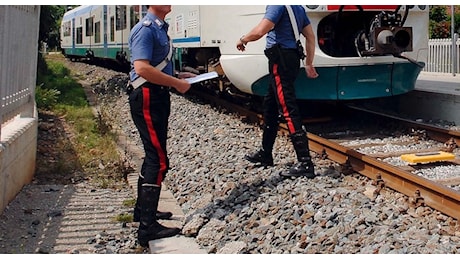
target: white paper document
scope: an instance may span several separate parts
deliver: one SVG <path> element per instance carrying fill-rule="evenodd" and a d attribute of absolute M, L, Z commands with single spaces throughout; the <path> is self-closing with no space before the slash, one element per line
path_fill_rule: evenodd
<path fill-rule="evenodd" d="M 191 84 L 197 83 L 202 81 L 211 79 L 216 78 L 218 77 L 218 73 L 214 71 L 211 72 L 202 74 L 201 74 L 194 77 L 184 79 L 186 80 Z"/>

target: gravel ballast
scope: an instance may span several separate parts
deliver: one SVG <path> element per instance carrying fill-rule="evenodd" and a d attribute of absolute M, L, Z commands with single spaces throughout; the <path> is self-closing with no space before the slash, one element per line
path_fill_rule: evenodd
<path fill-rule="evenodd" d="M 242 158 L 245 154 L 259 148 L 262 132 L 258 126 L 245 123 L 239 116 L 227 113 L 203 103 L 194 98 L 172 93 L 172 101 L 168 147 L 171 168 L 164 182 L 173 194 L 185 215 L 182 232 L 187 236 L 192 237 L 209 253 L 242 253 L 263 254 L 286 253 L 384 253 L 433 253 L 454 254 L 460 252 L 460 229 L 457 221 L 428 207 L 413 207 L 408 197 L 385 188 L 375 195 L 372 181 L 358 174 L 344 175 L 340 173 L 340 167 L 327 160 L 319 160 L 313 152 L 318 177 L 312 180 L 304 178 L 282 179 L 277 174 L 295 161 L 295 153 L 287 136 L 279 135 L 274 148 L 275 167 L 257 167 Z M 11 221 L 14 217 L 8 208 L 1 218 L 0 228 L 2 245 L 0 253 L 19 253 L 19 245 L 12 252 L 13 242 L 23 243 L 24 252 L 63 253 L 135 253 L 135 224 L 105 223 L 103 227 L 92 225 L 91 233 L 80 220 L 72 220 L 73 232 L 67 232 L 64 228 L 73 211 L 73 205 L 77 205 L 83 198 L 75 194 L 95 194 L 99 198 L 106 198 L 108 191 L 96 189 L 82 185 L 71 187 L 54 187 L 51 194 L 68 194 L 75 199 L 56 200 L 53 205 L 27 191 L 31 189 L 40 189 L 45 195 L 50 186 L 33 187 L 33 183 L 22 191 L 18 199 L 12 202 L 10 208 L 17 207 L 25 212 L 25 200 L 29 200 L 34 204 L 28 212 L 36 217 L 15 216 L 22 224 Z M 135 144 L 141 145 L 137 132 L 130 118 L 127 97 L 122 92 L 105 107 L 112 118 L 113 129 Z M 105 79 L 98 85 L 94 85 L 95 89 L 123 89 L 123 78 L 117 73 L 77 62 L 71 67 L 84 75 L 90 71 L 92 78 L 101 77 Z M 83 203 L 88 210 L 114 215 L 129 211 L 119 202 L 134 195 L 127 191 L 111 192 L 107 203 Z M 42 247 L 26 245 L 31 239 L 24 239 L 15 225 L 21 225 L 29 237 L 34 235 L 34 225 L 43 230 L 51 218 L 57 226 L 53 233 L 55 239 Z M 85 238 L 86 247 L 57 243 L 64 234 Z M 110 86 L 105 82 L 114 77 L 122 79 Z M 42 213 L 39 217 L 35 208 Z M 51 211 L 57 215 L 48 216 Z M 17 232 L 12 235 L 6 232 Z"/>

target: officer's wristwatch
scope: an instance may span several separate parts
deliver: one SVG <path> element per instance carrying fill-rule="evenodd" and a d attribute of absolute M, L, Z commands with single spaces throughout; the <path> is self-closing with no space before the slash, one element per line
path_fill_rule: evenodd
<path fill-rule="evenodd" d="M 241 36 L 239 40 L 244 44 L 242 45 L 247 45 L 248 42 L 243 40 L 243 39 L 245 35 Z"/>

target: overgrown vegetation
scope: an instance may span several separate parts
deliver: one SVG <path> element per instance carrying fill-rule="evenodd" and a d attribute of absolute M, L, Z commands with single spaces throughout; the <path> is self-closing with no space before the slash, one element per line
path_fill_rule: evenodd
<path fill-rule="evenodd" d="M 120 213 L 122 214 L 117 214 L 114 218 L 113 216 L 113 221 L 125 223 L 133 222 L 134 215 L 130 213 Z M 136 199 L 132 198 L 123 201 L 123 206 L 129 208 L 134 208 L 136 201 Z"/>
<path fill-rule="evenodd" d="M 60 27 L 63 15 L 71 6 L 61 5 L 41 5 L 40 12 L 39 42 L 39 48 L 42 46 L 40 43 L 45 42 L 47 43 L 49 49 L 56 50 L 60 49 Z"/>
<path fill-rule="evenodd" d="M 36 86 L 36 94 L 35 92 L 36 97 L 37 107 L 41 108 L 42 109 L 49 109 L 54 108 L 54 107 L 57 103 L 60 93 L 61 92 L 55 89 L 47 89 L 43 88 L 43 84 Z"/>
<path fill-rule="evenodd" d="M 430 5 L 429 22 L 429 39 L 450 38 L 451 36 L 451 31 L 452 17 L 451 13 L 452 13 L 450 8 L 455 7 L 454 17 L 453 22 L 454 20 L 454 30 L 456 33 L 460 33 L 460 6 L 433 5 Z"/>
<path fill-rule="evenodd" d="M 124 206 L 127 207 L 131 208 L 135 206 L 136 200 L 137 199 L 126 199 L 128 200 L 124 200 L 123 203 Z"/>
<path fill-rule="evenodd" d="M 54 179 L 61 178 L 75 180 L 89 179 L 103 188 L 116 186 L 123 182 L 126 175 L 123 162 L 117 148 L 116 135 L 110 131 L 106 131 L 106 126 L 101 118 L 96 117 L 88 103 L 83 87 L 73 77 L 62 61 L 46 58 L 39 62 L 40 66 L 47 66 L 38 68 L 36 98 L 39 115 L 45 125 L 49 120 L 53 125 L 48 128 L 46 133 L 54 133 L 49 129 L 54 128 L 62 133 L 55 133 L 58 138 L 51 147 L 57 151 L 53 151 L 47 146 L 39 147 L 39 152 L 43 153 L 43 158 L 37 157 L 37 171 L 42 174 L 55 174 Z M 51 154 L 50 158 L 46 157 Z"/>

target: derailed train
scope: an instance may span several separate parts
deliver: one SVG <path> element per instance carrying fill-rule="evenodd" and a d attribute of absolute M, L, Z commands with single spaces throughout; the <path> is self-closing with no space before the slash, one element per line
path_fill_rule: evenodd
<path fill-rule="evenodd" d="M 308 79 L 302 69 L 295 83 L 297 97 L 301 100 L 348 100 L 378 98 L 404 94 L 414 89 L 416 80 L 426 62 L 428 54 L 428 16 L 429 10 L 427 5 L 351 5 L 310 5 L 304 7 L 311 21 L 316 37 L 316 47 L 314 64 L 320 76 L 315 79 Z M 236 48 L 236 41 L 261 20 L 265 11 L 265 6 L 257 5 L 251 6 L 173 5 L 171 13 L 167 15 L 166 20 L 170 25 L 169 32 L 175 50 L 174 57 L 176 69 L 198 73 L 217 71 L 220 76 L 214 82 L 215 91 L 236 96 L 262 96 L 266 93 L 268 84 L 268 63 L 263 51 L 265 43 L 264 39 L 248 44 L 245 52 L 239 52 Z M 62 50 L 68 58 L 112 59 L 122 63 L 129 63 L 129 51 L 127 41 L 130 29 L 146 14 L 145 6 L 82 6 L 68 12 L 64 16 L 61 29 Z"/>

